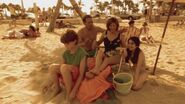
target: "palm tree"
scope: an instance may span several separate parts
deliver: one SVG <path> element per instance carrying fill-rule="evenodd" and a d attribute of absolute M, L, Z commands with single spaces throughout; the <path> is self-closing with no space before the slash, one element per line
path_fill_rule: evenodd
<path fill-rule="evenodd" d="M 79 7 L 75 0 L 69 0 L 74 9 L 78 14 L 82 19 L 84 15 L 83 13 Z"/>
<path fill-rule="evenodd" d="M 53 14 L 52 13 L 53 17 L 51 19 L 49 26 L 47 30 L 47 32 L 53 32 L 54 31 L 54 27 L 56 22 L 57 16 L 58 18 L 60 8 L 62 3 L 62 0 L 58 0 L 57 5 Z"/>

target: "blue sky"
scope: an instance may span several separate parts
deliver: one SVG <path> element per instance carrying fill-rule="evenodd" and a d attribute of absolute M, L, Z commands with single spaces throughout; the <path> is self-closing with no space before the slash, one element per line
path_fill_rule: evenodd
<path fill-rule="evenodd" d="M 32 7 L 34 2 L 36 2 L 38 6 L 42 8 L 45 7 L 46 8 L 51 7 L 55 5 L 56 5 L 57 1 L 58 0 L 24 0 L 24 7 L 27 8 Z M 90 7 L 94 6 L 95 2 L 94 4 L 94 0 L 82 0 L 82 3 L 85 4 L 83 8 L 82 7 L 82 11 L 86 12 L 87 13 L 91 12 L 90 11 Z M 21 0 L 0 0 L 0 3 L 10 3 L 21 4 Z M 66 5 L 70 5 L 70 4 L 69 0 L 63 0 L 63 1 Z M 109 0 L 100 0 L 103 1 L 111 1 Z M 133 0 L 135 2 L 139 0 Z"/>

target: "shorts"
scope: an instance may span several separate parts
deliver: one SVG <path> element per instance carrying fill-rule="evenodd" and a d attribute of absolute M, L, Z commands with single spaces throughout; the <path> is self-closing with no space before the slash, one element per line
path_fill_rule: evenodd
<path fill-rule="evenodd" d="M 88 56 L 89 57 L 94 57 L 96 54 L 96 50 L 89 50 L 88 52 L 87 50 Z"/>
<path fill-rule="evenodd" d="M 72 86 L 74 86 L 79 76 L 79 72 L 80 74 L 79 69 L 78 67 L 74 67 L 72 70 L 71 74 L 72 78 Z M 59 82 L 60 82 L 65 85 L 63 78 L 61 74 L 58 74 L 58 76 Z"/>

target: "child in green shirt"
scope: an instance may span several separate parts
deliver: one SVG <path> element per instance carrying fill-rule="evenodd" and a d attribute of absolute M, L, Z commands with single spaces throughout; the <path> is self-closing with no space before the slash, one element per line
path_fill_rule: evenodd
<path fill-rule="evenodd" d="M 61 81 L 65 86 L 67 92 L 66 93 L 66 101 L 62 103 L 66 104 L 70 104 L 70 101 L 74 98 L 75 98 L 77 92 L 81 82 L 84 76 L 85 69 L 86 57 L 87 54 L 85 50 L 84 49 L 77 46 L 78 38 L 77 34 L 75 31 L 71 30 L 67 30 L 67 32 L 61 37 L 61 41 L 64 45 L 66 48 L 66 49 L 62 56 L 62 61 L 60 65 L 51 65 L 49 70 L 52 78 L 56 81 L 56 79 L 59 86 Z M 59 75 L 60 77 L 57 76 Z M 60 78 L 60 82 L 59 80 Z"/>

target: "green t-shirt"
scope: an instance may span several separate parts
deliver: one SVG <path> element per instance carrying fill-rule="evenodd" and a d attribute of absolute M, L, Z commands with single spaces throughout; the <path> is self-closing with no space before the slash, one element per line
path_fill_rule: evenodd
<path fill-rule="evenodd" d="M 87 52 L 82 48 L 79 47 L 75 53 L 73 54 L 71 54 L 69 50 L 67 50 L 63 53 L 63 57 L 66 64 L 72 65 L 79 66 L 82 59 L 86 56 L 87 56 Z"/>

